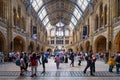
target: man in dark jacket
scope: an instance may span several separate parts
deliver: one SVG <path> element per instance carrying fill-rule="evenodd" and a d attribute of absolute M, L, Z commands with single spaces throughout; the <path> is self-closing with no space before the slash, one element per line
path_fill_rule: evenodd
<path fill-rule="evenodd" d="M 74 54 L 72 50 L 70 53 L 70 59 L 71 61 L 70 66 L 71 64 L 73 68 L 74 66 Z"/>
<path fill-rule="evenodd" d="M 87 61 L 87 65 L 84 70 L 83 73 L 84 71 L 84 75 L 89 67 L 90 67 L 90 75 L 93 76 L 94 76 L 93 72 L 92 68 L 93 70 L 93 62 L 91 61 L 93 61 L 92 57 L 93 53 L 92 50 L 91 50 L 87 57 L 89 59 L 85 60 Z"/>
<path fill-rule="evenodd" d="M 115 58 L 116 64 L 116 73 L 119 74 L 120 62 L 120 52 L 118 52 L 117 55 L 116 60 Z"/>

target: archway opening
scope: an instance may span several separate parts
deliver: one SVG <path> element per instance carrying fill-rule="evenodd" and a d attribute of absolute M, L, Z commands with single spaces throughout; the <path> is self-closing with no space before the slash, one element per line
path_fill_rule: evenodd
<path fill-rule="evenodd" d="M 17 51 L 21 52 L 25 50 L 25 44 L 24 39 L 18 36 L 14 38 L 14 51 L 17 52 Z"/>
<path fill-rule="evenodd" d="M 96 39 L 95 44 L 95 48 L 96 52 L 95 50 L 96 53 L 102 52 L 105 52 L 106 50 L 106 38 L 104 36 L 100 36 Z"/>
<path fill-rule="evenodd" d="M 4 47 L 5 43 L 4 40 L 5 42 L 3 34 L 0 32 L 0 52 L 3 52 L 4 51 Z"/>
<path fill-rule="evenodd" d="M 115 40 L 115 48 L 114 46 L 115 51 L 120 51 L 120 32 L 119 32 L 116 37 Z"/>

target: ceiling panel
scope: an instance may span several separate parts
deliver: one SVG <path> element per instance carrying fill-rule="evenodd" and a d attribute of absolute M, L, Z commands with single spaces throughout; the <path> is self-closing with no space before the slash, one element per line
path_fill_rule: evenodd
<path fill-rule="evenodd" d="M 40 17 L 41 21 L 43 21 L 43 23 L 45 26 L 48 22 L 51 23 L 51 25 L 55 26 L 56 24 L 56 23 L 60 22 L 60 21 L 66 25 L 70 25 L 69 24 L 71 25 L 71 22 L 74 23 L 74 27 L 75 26 L 80 18 L 81 17 L 82 17 L 84 11 L 88 4 L 90 0 L 30 0 L 33 6 Z M 45 22 L 46 20 L 47 22 Z"/>

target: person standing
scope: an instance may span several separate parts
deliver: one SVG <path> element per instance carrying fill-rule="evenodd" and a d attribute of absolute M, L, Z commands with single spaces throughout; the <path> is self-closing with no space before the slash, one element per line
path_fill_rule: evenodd
<path fill-rule="evenodd" d="M 78 66 L 82 65 L 81 64 L 82 59 L 83 59 L 82 55 L 79 53 L 77 57 L 78 59 Z"/>
<path fill-rule="evenodd" d="M 60 59 L 59 55 L 58 54 L 55 58 L 55 61 L 57 69 L 59 69 Z"/>
<path fill-rule="evenodd" d="M 21 76 L 25 75 L 23 73 L 25 72 L 25 68 L 26 66 L 23 58 L 23 54 L 21 55 L 20 56 L 20 76 Z"/>
<path fill-rule="evenodd" d="M 23 58 L 26 66 L 25 69 L 27 72 L 28 64 L 28 55 L 25 51 Z"/>
<path fill-rule="evenodd" d="M 41 60 L 40 62 L 41 55 L 42 54 L 38 52 L 36 53 L 37 59 L 38 61 L 41 66 Z"/>
<path fill-rule="evenodd" d="M 68 54 L 65 54 L 65 63 L 68 63 Z"/>
<path fill-rule="evenodd" d="M 86 59 L 87 63 L 87 64 L 83 72 L 85 74 L 88 68 L 90 67 L 90 75 L 93 76 L 94 76 L 93 71 L 93 60 L 92 56 L 93 54 L 92 49 L 86 58 L 88 59 Z"/>
<path fill-rule="evenodd" d="M 115 66 L 115 61 L 114 56 L 111 56 L 108 61 L 109 67 L 109 72 L 114 72 L 112 71 L 114 66 Z"/>
<path fill-rule="evenodd" d="M 115 60 L 116 62 L 116 73 L 119 74 L 120 62 L 120 52 L 117 52 L 117 56 Z"/>
<path fill-rule="evenodd" d="M 73 68 L 74 66 L 74 54 L 72 50 L 70 53 L 70 59 L 71 61 L 70 66 L 71 64 Z"/>
<path fill-rule="evenodd" d="M 30 62 L 31 60 L 31 74 L 32 72 L 31 77 L 38 76 L 36 75 L 37 71 L 37 66 L 38 66 L 36 54 L 34 53 L 33 52 Z"/>
<path fill-rule="evenodd" d="M 105 56 L 105 63 L 107 63 L 109 58 L 109 52 L 105 52 L 104 56 L 105 54 L 104 58 Z"/>

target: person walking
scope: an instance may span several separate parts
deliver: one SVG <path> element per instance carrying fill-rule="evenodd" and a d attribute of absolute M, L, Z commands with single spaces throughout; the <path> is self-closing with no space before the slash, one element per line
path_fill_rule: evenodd
<path fill-rule="evenodd" d="M 42 65 L 43 69 L 42 74 L 45 73 L 45 65 L 47 58 L 45 56 L 44 52 L 41 52 L 42 58 Z"/>
<path fill-rule="evenodd" d="M 92 69 L 95 74 L 96 69 L 95 71 L 95 63 L 97 59 L 95 55 L 92 55 Z"/>
<path fill-rule="evenodd" d="M 92 56 L 93 54 L 92 49 L 86 58 L 87 64 L 83 72 L 85 74 L 88 68 L 90 67 L 90 75 L 93 76 L 94 76 L 93 71 L 93 60 Z"/>

